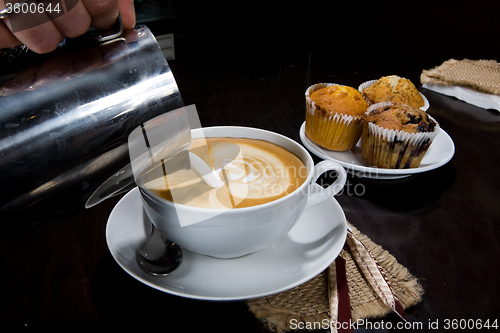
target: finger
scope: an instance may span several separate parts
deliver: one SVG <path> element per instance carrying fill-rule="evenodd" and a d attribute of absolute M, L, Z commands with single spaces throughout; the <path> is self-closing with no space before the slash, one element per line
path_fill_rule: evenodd
<path fill-rule="evenodd" d="M 92 26 L 97 29 L 107 29 L 111 28 L 116 21 L 118 17 L 119 9 L 119 0 L 82 0 L 83 3 L 87 11 L 90 15 L 92 19 Z"/>
<path fill-rule="evenodd" d="M 133 28 L 136 24 L 136 16 L 135 11 L 134 0 L 119 0 L 119 8 L 123 26 L 124 29 L 129 29 Z"/>
<path fill-rule="evenodd" d="M 62 41 L 63 37 L 59 31 L 51 21 L 50 21 L 36 27 L 21 31 L 15 34 L 17 38 L 31 50 L 37 53 L 42 54 L 50 52 L 56 49 L 60 42 Z"/>
<path fill-rule="evenodd" d="M 71 38 L 77 37 L 87 32 L 91 25 L 92 19 L 90 15 L 82 2 L 78 1 L 76 5 L 68 11 L 62 15 L 52 20 L 54 24 L 63 36 Z"/>
<path fill-rule="evenodd" d="M 47 53 L 55 49 L 61 41 L 63 37 L 54 24 L 50 21 L 50 17 L 44 12 L 42 13 L 38 12 L 33 16 L 31 12 L 27 13 L 19 12 L 21 13 L 14 13 L 2 20 L 4 25 L 20 43 L 26 45 L 31 50 L 37 53 Z M 12 37 L 9 37 L 4 30 L 4 34 L 12 43 Z M 0 4 L 3 8 L 5 0 L 0 0 Z M 34 20 L 42 23 L 34 25 L 33 19 Z M 13 30 L 13 27 L 18 30 Z"/>
<path fill-rule="evenodd" d="M 35 27 L 27 29 L 14 33 L 15 38 L 20 41 L 20 43 L 25 45 L 34 52 L 42 54 L 50 52 L 56 49 L 59 43 L 62 41 L 63 37 L 59 31 L 51 21 L 47 20 L 48 21 Z M 3 19 L 9 28 L 10 23 L 9 20 L 12 18 Z"/>
<path fill-rule="evenodd" d="M 20 45 L 22 44 L 12 33 L 10 29 L 8 28 L 6 24 L 7 22 L 3 20 L 0 20 L 0 49 L 3 48 L 8 48 Z M 5 0 L 0 0 L 0 10 L 4 9 L 6 7 L 4 1 Z"/>
<path fill-rule="evenodd" d="M 11 32 L 4 23 L 0 21 L 0 49 L 4 48 L 8 48 L 20 45 L 22 44 Z"/>

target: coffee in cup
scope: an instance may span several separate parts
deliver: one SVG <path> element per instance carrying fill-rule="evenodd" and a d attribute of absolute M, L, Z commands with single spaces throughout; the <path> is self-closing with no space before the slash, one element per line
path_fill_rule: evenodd
<path fill-rule="evenodd" d="M 184 169 L 146 183 L 145 187 L 164 199 L 181 204 L 194 207 L 220 209 L 250 207 L 270 202 L 283 197 L 299 188 L 307 180 L 308 173 L 305 164 L 293 153 L 273 143 L 264 140 L 244 138 L 216 137 L 192 140 L 190 152 L 202 158 L 224 181 L 225 185 L 218 188 L 214 188 L 205 183 L 193 169 Z M 238 145 L 239 153 L 235 159 L 230 151 L 234 145 Z M 206 144 L 208 148 L 209 156 L 204 156 Z"/>

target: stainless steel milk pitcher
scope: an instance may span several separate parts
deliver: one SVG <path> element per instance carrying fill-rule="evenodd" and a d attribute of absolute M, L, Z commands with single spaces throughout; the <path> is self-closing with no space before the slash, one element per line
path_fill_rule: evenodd
<path fill-rule="evenodd" d="M 22 60 L 22 67 L 10 73 L 8 68 L 0 68 L 0 224 L 27 223 L 36 223 L 59 213 L 83 206 L 88 197 L 107 179 L 130 162 L 127 147 L 128 134 L 141 123 L 156 116 L 183 106 L 183 102 L 169 66 L 156 40 L 147 27 L 138 26 L 113 37 L 101 39 L 98 43 L 90 42 L 69 43 L 48 55 L 32 56 Z"/>

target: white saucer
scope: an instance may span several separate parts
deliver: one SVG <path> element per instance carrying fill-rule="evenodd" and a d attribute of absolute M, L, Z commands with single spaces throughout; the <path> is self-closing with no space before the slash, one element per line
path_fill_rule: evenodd
<path fill-rule="evenodd" d="M 373 167 L 369 167 L 362 158 L 361 153 L 361 139 L 352 150 L 344 152 L 338 152 L 329 150 L 319 146 L 307 138 L 305 134 L 305 121 L 301 127 L 299 132 L 300 138 L 305 147 L 315 155 L 321 158 L 334 160 L 346 168 L 346 171 L 358 177 L 381 179 L 395 179 L 407 177 L 411 175 L 433 170 L 447 163 L 453 157 L 455 150 L 455 146 L 453 141 L 449 135 L 441 128 L 439 133 L 433 141 L 426 153 L 421 163 L 417 168 L 405 169 L 386 169 Z"/>
<path fill-rule="evenodd" d="M 342 208 L 333 197 L 306 209 L 298 222 L 286 236 L 268 248 L 246 256 L 234 259 L 218 259 L 186 251 L 181 266 L 171 274 L 165 277 L 155 277 L 144 273 L 135 261 L 135 249 L 144 241 L 149 233 L 151 223 L 144 212 L 138 189 L 134 188 L 121 199 L 110 214 L 106 230 L 107 244 L 114 259 L 126 272 L 139 281 L 161 291 L 188 298 L 217 301 L 226 301 L 243 300 L 266 296 L 287 290 L 306 282 L 320 273 L 330 265 L 339 254 L 345 242 L 347 231 L 346 219 Z"/>

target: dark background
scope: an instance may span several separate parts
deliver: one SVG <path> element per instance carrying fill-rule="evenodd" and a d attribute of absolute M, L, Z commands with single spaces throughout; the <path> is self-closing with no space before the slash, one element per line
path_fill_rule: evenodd
<path fill-rule="evenodd" d="M 252 1 L 248 2 L 201 2 L 179 1 L 175 3 L 178 14 L 172 29 L 181 45 L 187 46 L 185 55 L 179 52 L 179 56 L 213 57 L 219 59 L 263 58 L 269 59 L 285 57 L 291 53 L 307 54 L 311 52 L 320 54 L 330 61 L 350 60 L 355 59 L 371 66 L 375 65 L 374 60 L 402 63 L 416 61 L 432 66 L 449 58 L 482 58 L 495 59 L 499 53 L 498 36 L 500 5 L 497 1 L 436 1 L 425 0 L 412 2 L 402 1 L 367 1 L 363 2 L 349 1 L 277 2 Z"/>
<path fill-rule="evenodd" d="M 304 91 L 312 83 L 335 82 L 356 87 L 362 82 L 385 75 L 395 74 L 409 78 L 418 86 L 421 71 L 439 65 L 447 59 L 498 59 L 500 51 L 498 41 L 500 6 L 499 1 L 430 1 L 342 2 L 322 1 L 297 3 L 185 1 L 144 1 L 137 5 L 138 17 L 157 35 L 175 33 L 175 59 L 169 62 L 185 103 L 196 105 L 203 126 L 222 125 L 242 125 L 272 130 L 299 141 L 298 130 L 304 119 Z M 422 322 L 449 319 L 498 319 L 500 299 L 499 227 L 500 213 L 498 209 L 499 115 L 429 91 L 423 91 L 431 105 L 430 112 L 455 141 L 456 153 L 452 161 L 439 169 L 407 179 L 387 182 L 349 177 L 350 183 L 365 185 L 366 192 L 360 197 L 346 194 L 336 197 L 351 223 L 387 250 L 420 279 L 426 291 L 423 302 L 406 312 L 411 321 Z M 267 332 L 243 302 L 225 303 L 199 302 L 169 295 L 142 284 L 126 274 L 111 257 L 104 238 L 107 217 L 118 200 L 118 196 L 91 209 L 65 213 L 28 234 L 3 235 L 0 247 L 0 331 L 49 328 L 53 330 L 125 329 L 158 330 L 169 332 L 212 330 L 220 332 Z M 144 15 L 148 4 L 161 4 L 160 15 Z"/>

